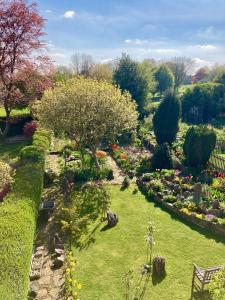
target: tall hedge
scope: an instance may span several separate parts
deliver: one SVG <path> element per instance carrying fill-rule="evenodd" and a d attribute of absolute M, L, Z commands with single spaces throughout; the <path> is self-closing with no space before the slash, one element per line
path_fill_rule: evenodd
<path fill-rule="evenodd" d="M 21 157 L 20 166 L 16 172 L 15 182 L 12 193 L 7 198 L 0 206 L 0 292 L 0 299 L 15 300 L 23 300 L 27 299 L 30 267 L 33 244 L 33 239 L 35 231 L 39 205 L 43 188 L 43 184 L 45 163 L 45 151 L 49 145 L 50 141 L 48 139 L 48 143 L 40 145 L 37 141 L 35 146 L 31 146 L 25 147 L 29 153 L 29 147 L 36 147 L 36 153 L 39 152 L 39 160 L 33 159 L 31 155 L 25 159 Z M 42 136 L 40 132 L 37 135 Z"/>
<path fill-rule="evenodd" d="M 185 156 L 187 160 L 188 165 L 192 166 L 193 167 L 198 167 L 203 166 L 208 162 L 213 150 L 214 150 L 216 143 L 216 135 L 213 129 L 211 129 L 205 126 L 193 126 L 187 131 L 183 148 Z"/>
<path fill-rule="evenodd" d="M 176 138 L 177 133 L 179 129 L 180 107 L 180 102 L 178 98 L 172 93 L 168 93 L 160 104 L 158 108 L 153 117 L 153 127 L 157 142 L 159 145 L 165 143 L 172 144 L 173 142 Z"/>

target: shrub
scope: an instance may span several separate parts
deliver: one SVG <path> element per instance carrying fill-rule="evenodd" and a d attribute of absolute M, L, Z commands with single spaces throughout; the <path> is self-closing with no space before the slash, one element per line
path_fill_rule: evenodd
<path fill-rule="evenodd" d="M 155 152 L 152 158 L 151 159 L 152 168 L 155 170 L 158 169 L 172 169 L 173 167 L 172 155 L 169 147 L 167 143 L 166 143 L 157 147 Z"/>
<path fill-rule="evenodd" d="M 159 145 L 165 143 L 171 144 L 175 141 L 177 133 L 179 129 L 178 122 L 179 122 L 180 114 L 180 102 L 174 94 L 170 93 L 169 94 L 168 93 L 160 104 L 156 112 L 153 117 L 153 123 L 154 131 L 156 138 L 157 142 Z"/>
<path fill-rule="evenodd" d="M 137 169 L 137 176 L 139 176 L 145 173 L 148 173 L 151 169 L 151 161 L 149 157 L 145 157 L 143 158 L 142 158 L 139 165 Z"/>
<path fill-rule="evenodd" d="M 123 190 L 128 188 L 130 184 L 130 182 L 128 176 L 125 176 L 123 181 L 122 184 L 121 189 Z"/>
<path fill-rule="evenodd" d="M 41 131 L 36 131 L 33 137 L 33 143 L 31 143 L 35 146 L 41 147 L 46 150 L 48 150 L 50 148 L 51 142 L 51 133 L 49 131 L 43 130 L 39 130 Z"/>
<path fill-rule="evenodd" d="M 164 196 L 163 200 L 166 202 L 171 203 L 171 204 L 176 203 L 177 199 L 176 196 L 171 195 L 168 195 Z"/>
<path fill-rule="evenodd" d="M 158 192 L 162 191 L 163 187 L 163 185 L 161 181 L 162 180 L 155 179 L 157 180 L 153 180 L 149 182 L 148 187 L 156 192 Z"/>
<path fill-rule="evenodd" d="M 43 185 L 44 169 L 44 152 L 42 151 L 43 156 L 38 162 L 30 161 L 18 167 L 16 174 L 12 192 L 7 198 L 7 201 L 1 205 L 0 214 L 1 223 L 0 224 L 0 259 L 1 263 L 0 272 L 0 299 L 25 299 L 27 298 L 30 264 L 33 246 L 33 239 L 35 231 L 37 213 L 40 202 Z"/>
<path fill-rule="evenodd" d="M 36 146 L 26 146 L 21 150 L 19 156 L 20 154 L 20 159 L 25 159 L 34 160 L 32 161 L 37 162 L 43 159 L 44 155 L 44 149 Z"/>
<path fill-rule="evenodd" d="M 0 191 L 6 187 L 6 186 L 10 186 L 13 182 L 12 171 L 11 167 L 6 163 L 2 161 L 0 161 Z"/>
<path fill-rule="evenodd" d="M 26 136 L 30 138 L 33 136 L 37 129 L 37 123 L 35 121 L 31 121 L 31 122 L 25 124 L 23 131 L 25 135 Z"/>
<path fill-rule="evenodd" d="M 220 300 L 224 299 L 225 291 L 225 270 L 224 270 L 217 272 L 213 277 L 209 285 L 209 289 L 212 300 Z"/>
<path fill-rule="evenodd" d="M 216 136 L 215 132 L 211 129 L 210 129 L 205 126 L 194 126 L 196 127 L 192 127 L 187 131 L 183 148 L 185 156 L 187 160 L 188 165 L 192 166 L 193 167 L 197 167 L 205 165 L 208 161 L 211 155 L 211 154 L 215 147 L 216 143 Z"/>

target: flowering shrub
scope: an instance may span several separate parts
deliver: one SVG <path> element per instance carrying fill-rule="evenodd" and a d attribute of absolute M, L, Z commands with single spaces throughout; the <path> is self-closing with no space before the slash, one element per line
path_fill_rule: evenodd
<path fill-rule="evenodd" d="M 96 152 L 96 157 L 99 158 L 104 158 L 108 155 L 107 154 L 105 151 L 99 150 L 97 151 Z"/>
<path fill-rule="evenodd" d="M 65 276 L 65 289 L 66 299 L 69 300 L 78 300 L 79 298 L 79 293 L 82 287 L 82 286 L 78 281 L 75 275 L 76 273 L 75 269 L 77 264 L 77 262 L 75 258 L 74 257 L 72 252 L 69 252 L 67 256 L 67 261 L 66 265 L 67 265 Z"/>
<path fill-rule="evenodd" d="M 25 136 L 29 137 L 30 139 L 33 136 L 37 129 L 37 123 L 35 121 L 31 121 L 31 122 L 25 124 L 23 131 L 24 131 Z"/>
<path fill-rule="evenodd" d="M 7 194 L 10 190 L 11 184 L 13 183 L 12 170 L 10 166 L 8 164 L 1 161 L 0 162 L 0 201 L 4 200 L 3 199 Z"/>
<path fill-rule="evenodd" d="M 119 146 L 115 144 L 111 144 L 110 147 L 112 150 L 116 151 L 120 150 L 120 147 Z"/>

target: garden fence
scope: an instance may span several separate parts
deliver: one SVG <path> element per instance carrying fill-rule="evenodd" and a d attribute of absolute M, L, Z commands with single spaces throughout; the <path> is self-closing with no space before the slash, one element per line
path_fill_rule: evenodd
<path fill-rule="evenodd" d="M 220 155 L 224 152 L 225 142 L 225 141 L 218 141 L 214 151 L 210 158 L 209 163 L 210 163 L 212 167 L 214 167 L 217 171 L 225 173 L 225 158 Z"/>

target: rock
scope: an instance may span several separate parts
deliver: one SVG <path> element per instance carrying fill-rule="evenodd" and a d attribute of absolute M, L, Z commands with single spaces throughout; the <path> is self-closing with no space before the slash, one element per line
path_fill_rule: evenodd
<path fill-rule="evenodd" d="M 57 257 L 65 254 L 65 251 L 62 249 L 55 249 L 55 253 Z"/>
<path fill-rule="evenodd" d="M 195 184 L 193 189 L 194 193 L 194 201 L 198 203 L 201 201 L 202 195 L 202 184 L 199 182 Z"/>
<path fill-rule="evenodd" d="M 176 193 L 180 193 L 181 191 L 181 189 L 179 184 L 175 184 L 173 188 Z"/>
<path fill-rule="evenodd" d="M 65 256 L 61 256 L 57 258 L 53 261 L 53 268 L 56 268 L 57 269 L 62 267 L 64 263 L 65 259 Z"/>
<path fill-rule="evenodd" d="M 30 275 L 30 280 L 32 281 L 36 280 L 40 278 L 40 271 L 32 271 Z"/>
<path fill-rule="evenodd" d="M 208 211 L 207 209 L 207 214 L 210 214 L 215 216 L 219 218 L 222 217 L 223 217 L 224 211 L 223 209 L 209 209 Z"/>
<path fill-rule="evenodd" d="M 192 195 L 191 192 L 187 191 L 186 190 L 183 194 L 184 198 L 186 199 Z"/>
<path fill-rule="evenodd" d="M 38 281 L 35 281 L 30 284 L 30 288 L 28 293 L 28 297 L 30 297 L 30 299 L 35 299 L 38 293 L 39 288 L 39 284 Z"/>
<path fill-rule="evenodd" d="M 110 211 L 107 211 L 107 216 L 108 226 L 109 226 L 111 227 L 116 225 L 118 221 L 118 217 L 117 214 L 114 213 Z"/>
<path fill-rule="evenodd" d="M 211 204 L 213 209 L 220 209 L 221 208 L 220 201 L 218 200 L 214 200 Z"/>

